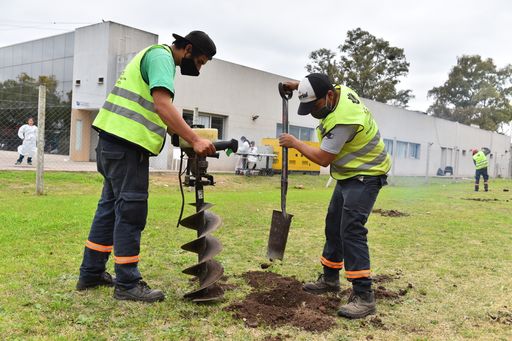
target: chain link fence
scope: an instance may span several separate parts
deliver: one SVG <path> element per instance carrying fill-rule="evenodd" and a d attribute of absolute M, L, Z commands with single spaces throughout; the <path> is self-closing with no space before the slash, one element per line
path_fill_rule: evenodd
<path fill-rule="evenodd" d="M 38 103 L 37 86 L 18 85 L 7 87 L 3 83 L 0 89 L 0 169 L 7 170 L 35 170 L 37 158 L 36 145 L 37 135 L 33 130 L 19 129 L 28 123 L 28 119 L 32 118 L 36 127 L 38 123 Z M 91 163 L 73 162 L 69 159 L 70 143 L 71 111 L 70 102 L 63 101 L 58 97 L 50 93 L 46 98 L 45 116 L 44 169 L 51 170 L 95 170 Z M 27 132 L 32 133 L 33 142 L 23 144 L 24 140 L 22 138 L 27 136 Z M 20 157 L 20 153 L 25 154 L 23 160 L 20 164 L 16 164 Z M 31 155 L 33 160 L 31 165 L 26 162 Z"/>

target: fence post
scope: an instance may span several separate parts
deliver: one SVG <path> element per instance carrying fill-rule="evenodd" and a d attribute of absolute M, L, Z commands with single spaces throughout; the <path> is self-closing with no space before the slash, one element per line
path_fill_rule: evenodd
<path fill-rule="evenodd" d="M 429 173 L 430 161 L 430 148 L 433 143 L 429 142 L 427 142 L 426 159 L 426 166 L 425 179 L 425 183 L 428 184 L 430 183 Z"/>
<path fill-rule="evenodd" d="M 40 195 L 44 194 L 44 182 L 43 178 L 44 168 L 44 155 L 45 133 L 45 119 L 46 97 L 46 88 L 43 84 L 39 86 L 38 107 L 38 120 L 37 153 L 36 183 L 36 194 Z"/>
<path fill-rule="evenodd" d="M 397 139 L 395 136 L 393 139 L 393 147 L 392 164 L 392 176 L 394 179 L 395 173 L 396 162 L 397 146 Z"/>

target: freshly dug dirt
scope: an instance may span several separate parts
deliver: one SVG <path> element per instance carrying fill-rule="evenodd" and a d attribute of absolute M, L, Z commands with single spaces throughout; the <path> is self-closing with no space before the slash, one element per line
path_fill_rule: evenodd
<path fill-rule="evenodd" d="M 302 290 L 302 283 L 291 277 L 286 277 L 270 272 L 254 271 L 243 274 L 243 277 L 254 290 L 242 301 L 236 302 L 224 309 L 231 312 L 235 317 L 245 321 L 246 326 L 254 328 L 263 325 L 275 326 L 290 325 L 312 332 L 321 332 L 336 326 L 336 312 L 341 302 L 340 296 L 345 302 L 351 293 L 351 289 L 345 289 L 338 294 L 320 295 L 312 295 Z M 381 285 L 374 288 L 376 299 L 382 299 L 399 301 L 400 297 L 406 295 L 409 290 L 414 287 L 409 283 L 407 287 L 396 292 L 387 289 Z M 400 277 L 401 273 L 397 272 L 393 274 L 378 275 L 374 277 L 375 283 L 389 282 Z M 368 323 L 379 328 L 384 327 L 380 318 L 375 317 Z"/>
<path fill-rule="evenodd" d="M 409 214 L 407 213 L 401 212 L 397 210 L 391 210 L 377 209 L 373 209 L 372 213 L 377 213 L 381 215 L 381 216 L 392 217 L 398 217 L 409 216 Z"/>
<path fill-rule="evenodd" d="M 271 272 L 247 272 L 243 276 L 248 283 L 255 290 L 242 301 L 234 303 L 225 309 L 231 311 L 235 317 L 243 319 L 248 327 L 256 327 L 262 324 L 272 326 L 291 325 L 312 332 L 322 332 L 335 326 L 336 322 L 335 315 L 341 301 L 337 296 L 322 296 L 310 294 L 302 290 L 302 283 L 291 277 L 284 277 Z"/>

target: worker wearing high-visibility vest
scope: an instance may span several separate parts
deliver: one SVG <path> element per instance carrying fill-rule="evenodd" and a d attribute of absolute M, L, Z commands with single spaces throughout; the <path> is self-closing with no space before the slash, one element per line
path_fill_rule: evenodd
<path fill-rule="evenodd" d="M 366 222 L 380 190 L 386 183 L 387 173 L 391 166 L 391 160 L 386 150 L 377 125 L 370 112 L 355 92 L 347 87 L 339 85 L 334 86 L 326 75 L 315 73 L 309 75 L 299 82 L 291 81 L 283 83 L 286 90 L 298 90 L 299 104 L 298 115 L 311 115 L 320 120 L 317 130 L 320 147 L 310 146 L 289 134 L 282 134 L 279 138 L 280 146 L 296 149 L 310 160 L 324 167 L 330 166 L 331 175 L 337 182 L 330 203 L 325 221 L 325 230 L 326 240 L 320 261 L 323 267 L 323 273 L 316 282 L 307 283 L 303 286 L 303 290 L 316 294 L 332 291 L 339 292 L 339 271 L 345 268 L 345 277 L 352 283 L 353 293 L 348 303 L 340 307 L 337 315 L 352 318 L 360 318 L 377 312 L 371 277 Z"/>
<path fill-rule="evenodd" d="M 215 153 L 215 148 L 209 140 L 201 138 L 189 127 L 173 103 L 175 95 L 174 81 L 177 64 L 183 75 L 198 76 L 202 66 L 212 59 L 216 52 L 215 45 L 208 35 L 201 31 L 193 31 L 184 37 L 174 34 L 175 41 L 170 45 L 153 45 L 142 50 L 132 59 L 121 74 L 93 123 L 93 127 L 100 133 L 97 149 L 97 168 L 104 178 L 103 189 L 85 247 L 76 290 L 83 290 L 100 286 L 115 286 L 114 295 L 115 299 L 151 302 L 160 301 L 166 298 L 162 291 L 151 289 L 143 280 L 138 268 L 141 233 L 145 226 L 148 207 L 149 157 L 159 154 L 164 145 L 167 132 L 176 133 L 189 143 L 200 157 Z M 105 271 L 107 259 L 113 250 L 114 256 L 116 279 Z"/>
<path fill-rule="evenodd" d="M 478 151 L 476 148 L 472 150 L 473 157 L 473 161 L 476 169 L 475 174 L 475 186 L 474 190 L 479 192 L 479 185 L 480 177 L 482 176 L 484 180 L 484 189 L 487 193 L 488 189 L 488 178 L 489 180 L 488 171 L 488 165 L 489 163 L 487 159 L 486 155 L 483 150 Z"/>

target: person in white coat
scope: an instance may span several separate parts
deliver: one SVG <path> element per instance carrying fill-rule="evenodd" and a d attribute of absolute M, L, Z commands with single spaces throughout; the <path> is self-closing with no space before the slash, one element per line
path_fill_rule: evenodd
<path fill-rule="evenodd" d="M 236 174 L 243 174 L 244 172 L 247 168 L 247 155 L 249 152 L 250 146 L 249 141 L 245 136 L 241 136 L 239 145 L 238 146 L 237 154 L 239 155 L 239 159 L 237 161 L 235 171 Z"/>
<path fill-rule="evenodd" d="M 15 164 L 16 165 L 20 165 L 22 162 L 25 156 L 27 156 L 27 164 L 30 165 L 32 164 L 32 158 L 35 153 L 36 148 L 37 132 L 37 126 L 34 125 L 34 121 L 32 117 L 30 117 L 27 122 L 27 124 L 22 125 L 19 129 L 18 133 L 18 137 L 23 140 L 22 144 L 18 148 L 19 157 Z"/>
<path fill-rule="evenodd" d="M 247 159 L 248 163 L 248 168 L 249 170 L 253 170 L 257 167 L 256 166 L 258 159 L 257 152 L 257 148 L 255 144 L 255 141 L 251 141 L 250 143 L 250 147 L 249 152 Z"/>

